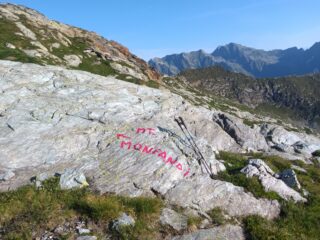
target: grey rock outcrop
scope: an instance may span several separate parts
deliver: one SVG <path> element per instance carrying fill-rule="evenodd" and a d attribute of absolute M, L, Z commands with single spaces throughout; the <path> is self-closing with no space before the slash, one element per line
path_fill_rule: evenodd
<path fill-rule="evenodd" d="M 319 139 L 311 135 L 301 133 L 297 132 L 291 132 L 283 128 L 283 127 L 270 124 L 263 124 L 261 127 L 261 134 L 265 136 L 267 142 L 271 149 L 275 149 L 274 154 L 277 150 L 277 154 L 289 159 L 296 160 L 294 159 L 299 159 L 304 161 L 312 156 L 312 152 L 319 148 L 320 148 L 320 143 Z"/>
<path fill-rule="evenodd" d="M 43 172 L 52 177 L 56 173 L 62 174 L 70 168 L 85 175 L 96 189 L 102 193 L 110 192 L 121 195 L 132 196 L 152 196 L 156 194 L 183 207 L 206 211 L 219 206 L 228 214 L 234 216 L 256 214 L 269 218 L 275 218 L 279 212 L 279 204 L 275 201 L 259 199 L 230 183 L 211 179 L 199 163 L 193 147 L 174 120 L 175 116 L 181 116 L 200 151 L 215 173 L 224 169 L 224 164 L 215 158 L 215 153 L 219 151 L 245 151 L 249 148 L 270 150 L 260 129 L 246 128 L 240 119 L 226 115 L 221 121 L 225 119 L 236 129 L 242 144 L 238 144 L 230 134 L 216 122 L 219 112 L 190 104 L 181 97 L 166 90 L 158 90 L 118 80 L 114 77 L 103 77 L 85 72 L 72 70 L 51 66 L 41 66 L 0 60 L 0 151 L 1 169 L 9 169 L 16 174 L 11 180 L 0 182 L 0 190 L 13 189 L 28 183 L 31 177 Z M 74 183 L 74 177 L 68 178 Z"/>
<path fill-rule="evenodd" d="M 221 113 L 218 113 L 213 116 L 214 121 L 216 121 L 222 129 L 232 137 L 236 142 L 238 144 L 243 148 L 249 151 L 261 151 L 261 150 L 265 151 L 269 148 L 268 147 L 267 143 L 264 137 L 260 134 L 259 129 L 258 127 L 257 127 L 253 129 L 248 126 L 244 125 L 241 121 L 241 120 L 229 115 Z"/>
<path fill-rule="evenodd" d="M 197 176 L 196 178 L 183 180 L 176 184 L 174 188 L 170 189 L 165 196 L 172 204 L 176 204 L 185 208 L 189 207 L 200 211 L 201 212 L 206 212 L 214 208 L 220 208 L 226 212 L 230 216 L 241 216 L 257 214 L 269 219 L 276 217 L 279 213 L 280 210 L 278 201 L 271 201 L 264 199 L 257 200 L 251 193 L 245 193 L 242 187 L 238 187 L 226 182 L 211 179 L 207 176 Z"/>
<path fill-rule="evenodd" d="M 185 229 L 188 227 L 188 218 L 185 216 L 176 212 L 173 210 L 168 208 L 164 208 L 162 211 L 160 218 L 160 221 L 162 225 L 168 225 L 172 227 L 174 229 L 178 231 Z"/>
<path fill-rule="evenodd" d="M 287 200 L 293 199 L 296 202 L 300 201 L 304 202 L 308 201 L 299 194 L 299 193 L 290 187 L 289 188 L 290 184 L 293 184 L 292 175 L 290 173 L 290 179 L 283 176 L 289 176 L 289 172 L 287 171 L 282 175 L 289 183 L 287 185 L 283 180 L 276 178 L 274 173 L 263 160 L 259 159 L 251 159 L 246 167 L 241 170 L 242 173 L 246 174 L 246 176 L 251 178 L 255 176 L 258 177 L 266 192 L 267 191 L 273 191 L 279 194 L 279 196 Z"/>
<path fill-rule="evenodd" d="M 240 226 L 232 225 L 227 225 L 221 226 L 209 229 L 200 230 L 193 233 L 180 236 L 175 236 L 177 237 L 172 238 L 172 240 L 223 240 L 244 240 L 245 238 L 244 232 Z"/>

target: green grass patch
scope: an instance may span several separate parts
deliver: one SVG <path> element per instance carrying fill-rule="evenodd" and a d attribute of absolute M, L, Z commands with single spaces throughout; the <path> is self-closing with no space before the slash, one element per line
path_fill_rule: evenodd
<path fill-rule="evenodd" d="M 159 85 L 160 86 L 158 82 L 151 80 L 150 80 L 146 82 L 146 86 L 157 89 L 159 89 Z"/>
<path fill-rule="evenodd" d="M 0 230 L 1 228 L 0 239 L 32 239 L 32 234 L 35 233 L 39 235 L 46 230 L 50 231 L 60 224 L 67 222 L 71 222 L 78 219 L 82 219 L 95 225 L 101 231 L 100 234 L 115 234 L 111 230 L 106 228 L 110 222 L 118 217 L 123 211 L 135 217 L 136 225 L 130 229 L 130 239 L 139 239 L 140 235 L 146 236 L 152 239 L 158 232 L 158 221 L 163 203 L 159 198 L 146 198 L 144 197 L 130 198 L 112 195 L 98 195 L 86 189 L 66 190 L 60 190 L 57 177 L 44 182 L 42 190 L 37 189 L 33 186 L 25 186 L 18 189 L 18 190 L 0 193 Z M 119 238 L 123 240 L 129 238 Z"/>
<path fill-rule="evenodd" d="M 223 225 L 226 221 L 226 220 L 223 213 L 222 209 L 218 208 L 215 208 L 213 209 L 207 213 L 211 218 L 212 219 L 212 223 L 218 225 Z"/>

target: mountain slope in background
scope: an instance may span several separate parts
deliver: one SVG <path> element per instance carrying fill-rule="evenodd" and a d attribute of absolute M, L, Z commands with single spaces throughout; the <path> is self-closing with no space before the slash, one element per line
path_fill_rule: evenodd
<path fill-rule="evenodd" d="M 125 80 L 137 81 L 160 80 L 159 74 L 151 69 L 146 62 L 130 53 L 127 48 L 114 41 L 110 41 L 100 36 L 95 33 L 54 21 L 50 20 L 40 13 L 32 9 L 17 5 L 9 4 L 0 4 L 0 59 L 36 63 L 44 65 L 57 65 L 75 69 L 85 70 L 93 73 L 106 76 L 112 74 L 124 79 Z"/>
<path fill-rule="evenodd" d="M 193 87 L 205 92 L 244 104 L 250 107 L 259 109 L 270 115 L 277 111 L 281 114 L 287 113 L 289 118 L 295 120 L 299 120 L 303 119 L 307 121 L 309 125 L 316 128 L 320 128 L 320 101 L 318 91 L 320 87 L 320 74 L 274 78 L 268 78 L 258 79 L 238 73 L 227 71 L 220 67 L 217 66 L 208 68 L 187 70 L 179 74 L 180 79 L 181 78 Z"/>
<path fill-rule="evenodd" d="M 320 42 L 316 43 L 310 48 L 306 50 L 296 48 L 296 47 L 283 50 L 277 50 L 267 51 L 246 47 L 239 44 L 231 43 L 224 46 L 221 46 L 211 53 L 207 53 L 202 50 L 194 52 L 169 55 L 162 58 L 155 58 L 150 60 L 148 64 L 163 74 L 171 75 L 175 75 L 182 71 L 189 69 L 205 68 L 216 65 L 221 66 L 228 70 L 256 77 L 276 77 L 292 75 L 300 75 L 319 72 L 320 68 Z"/>

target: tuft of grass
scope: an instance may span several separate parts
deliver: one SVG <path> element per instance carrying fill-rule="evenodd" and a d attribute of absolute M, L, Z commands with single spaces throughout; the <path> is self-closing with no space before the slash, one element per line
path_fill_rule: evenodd
<path fill-rule="evenodd" d="M 146 82 L 146 86 L 157 89 L 159 89 L 159 85 L 160 86 L 158 82 L 151 80 L 150 80 Z"/>
<path fill-rule="evenodd" d="M 208 213 L 208 214 L 211 218 L 212 219 L 212 223 L 218 225 L 223 225 L 226 221 L 226 220 L 223 213 L 222 209 L 218 208 L 215 208 L 211 210 Z"/>
<path fill-rule="evenodd" d="M 188 228 L 197 228 L 199 226 L 203 219 L 199 216 L 188 216 L 187 222 Z"/>

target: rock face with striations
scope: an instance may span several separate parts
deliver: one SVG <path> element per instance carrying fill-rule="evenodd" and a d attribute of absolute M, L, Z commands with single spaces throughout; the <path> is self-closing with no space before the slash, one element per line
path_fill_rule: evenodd
<path fill-rule="evenodd" d="M 243 189 L 226 182 L 210 179 L 209 173 L 222 163 L 215 159 L 215 152 L 220 150 L 237 151 L 243 149 L 212 117 L 218 113 L 202 107 L 193 106 L 180 97 L 166 90 L 158 90 L 121 81 L 111 77 L 104 77 L 84 72 L 49 66 L 43 66 L 6 61 L 0 61 L 0 130 L 0 165 L 3 172 L 12 172 L 11 177 L 0 183 L 1 191 L 27 184 L 32 176 L 37 176 L 41 173 L 50 176 L 56 173 L 62 174 L 69 168 L 75 175 L 80 177 L 82 172 L 101 193 L 113 193 L 130 196 L 150 196 L 159 195 L 172 203 L 201 212 L 220 206 L 228 215 L 237 216 L 255 214 L 269 218 L 277 217 L 280 210 L 278 202 L 264 199 L 258 199 Z M 204 168 L 198 161 L 194 148 L 174 120 L 176 116 L 181 116 L 211 169 Z"/>

